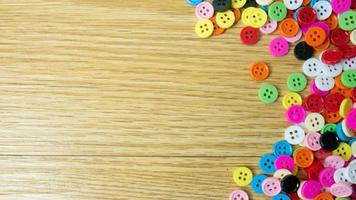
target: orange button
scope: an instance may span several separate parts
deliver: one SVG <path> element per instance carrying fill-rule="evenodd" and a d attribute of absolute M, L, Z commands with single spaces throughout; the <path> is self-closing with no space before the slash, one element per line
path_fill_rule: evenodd
<path fill-rule="evenodd" d="M 323 21 L 326 22 L 329 27 L 330 30 L 334 30 L 338 25 L 338 18 L 336 14 L 334 13 L 332 13 L 328 18 Z"/>
<path fill-rule="evenodd" d="M 312 200 L 334 200 L 332 195 L 328 192 L 323 192 L 319 194 Z"/>
<path fill-rule="evenodd" d="M 287 37 L 291 37 L 295 36 L 298 32 L 299 30 L 299 26 L 297 22 L 294 19 L 290 18 L 285 18 L 279 25 L 279 30 L 281 35 Z"/>
<path fill-rule="evenodd" d="M 344 88 L 344 89 L 335 85 L 331 91 L 330 92 L 331 94 L 335 93 L 339 93 L 343 95 L 346 98 L 350 98 L 352 93 L 352 90 L 349 88 Z"/>
<path fill-rule="evenodd" d="M 234 9 L 233 11 L 235 15 L 235 22 L 236 24 L 239 20 L 241 16 L 241 13 L 239 9 Z"/>
<path fill-rule="evenodd" d="M 215 15 L 209 19 L 211 20 L 209 21 L 212 21 L 214 29 L 213 34 L 211 35 L 215 36 L 222 35 L 220 34 L 224 33 L 225 29 L 222 28 L 217 25 L 216 21 L 216 17 Z"/>
<path fill-rule="evenodd" d="M 250 69 L 250 75 L 253 80 L 260 81 L 265 80 L 269 75 L 269 68 L 264 62 L 260 61 L 252 65 Z"/>
<path fill-rule="evenodd" d="M 342 89 L 346 89 L 347 87 L 344 86 L 341 80 L 341 75 L 340 75 L 336 77 L 335 77 L 334 81 L 335 79 L 335 85 L 340 88 Z"/>
<path fill-rule="evenodd" d="M 320 45 L 324 42 L 326 38 L 326 34 L 324 30 L 322 28 L 318 27 L 311 27 L 313 28 L 309 28 L 305 35 L 305 40 L 307 44 L 313 47 L 319 46 Z"/>
<path fill-rule="evenodd" d="M 329 110 L 324 109 L 323 113 L 322 113 L 324 118 L 327 123 L 336 123 L 340 121 L 341 119 L 341 115 L 340 117 L 339 112 L 336 112 L 336 113 L 328 111 Z"/>
<path fill-rule="evenodd" d="M 305 147 L 301 147 L 297 149 L 296 149 L 293 156 L 295 163 L 298 167 L 305 168 L 310 166 L 313 162 L 314 156 L 312 151 Z"/>
<path fill-rule="evenodd" d="M 313 46 L 314 50 L 315 50 L 319 52 L 326 50 L 330 45 L 330 39 L 327 37 L 321 45 L 314 47 Z"/>

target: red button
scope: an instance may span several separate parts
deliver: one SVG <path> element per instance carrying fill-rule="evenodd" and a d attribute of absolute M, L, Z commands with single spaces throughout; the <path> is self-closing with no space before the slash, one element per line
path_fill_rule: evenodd
<path fill-rule="evenodd" d="M 251 27 L 249 26 L 247 26 L 243 28 L 240 33 L 240 38 L 243 43 L 247 45 L 252 45 L 257 43 L 259 39 L 259 30 Z"/>
<path fill-rule="evenodd" d="M 331 31 L 331 43 L 335 45 L 335 46 L 339 46 L 346 45 L 349 41 L 350 37 L 348 32 L 343 30 L 339 28 L 337 28 Z"/>
<path fill-rule="evenodd" d="M 317 159 L 322 160 L 323 160 L 327 157 L 333 154 L 331 153 L 333 152 L 329 151 L 322 149 L 321 149 L 319 150 L 315 152 L 314 151 L 314 155 Z"/>
<path fill-rule="evenodd" d="M 289 198 L 292 200 L 300 200 L 300 199 L 297 193 L 291 193 L 293 194 L 288 194 Z"/>
<path fill-rule="evenodd" d="M 356 46 L 352 45 L 342 45 L 344 46 L 340 46 L 337 48 L 343 52 L 343 57 L 346 58 L 352 58 L 356 56 Z"/>
<path fill-rule="evenodd" d="M 322 55 L 321 59 L 323 63 L 331 65 L 334 64 L 339 63 L 343 57 L 343 52 L 340 50 L 335 48 L 331 48 L 327 50 L 326 50 Z"/>
<path fill-rule="evenodd" d="M 308 6 L 301 8 L 298 12 L 297 21 L 302 25 L 309 25 L 316 21 L 317 16 L 316 11 L 312 8 Z"/>
<path fill-rule="evenodd" d="M 323 98 L 320 95 L 316 94 L 311 94 L 305 98 L 304 103 L 304 107 L 305 107 L 307 111 L 314 112 L 321 112 L 324 106 L 324 102 Z"/>
<path fill-rule="evenodd" d="M 325 109 L 326 109 L 331 112 L 338 112 L 340 107 L 340 105 L 344 98 L 344 96 L 339 93 L 334 93 L 332 94 L 328 94 L 325 98 L 324 100 L 325 104 Z"/>
<path fill-rule="evenodd" d="M 309 179 L 318 180 L 318 176 L 320 172 L 323 168 L 323 166 L 319 160 L 315 159 L 310 167 L 304 169 L 307 174 L 308 178 Z"/>
<path fill-rule="evenodd" d="M 355 104 L 356 100 L 356 88 L 352 88 L 351 93 L 351 98 Z"/>
<path fill-rule="evenodd" d="M 290 18 L 294 19 L 294 15 L 295 11 L 293 10 L 289 10 L 288 9 L 286 18 Z"/>

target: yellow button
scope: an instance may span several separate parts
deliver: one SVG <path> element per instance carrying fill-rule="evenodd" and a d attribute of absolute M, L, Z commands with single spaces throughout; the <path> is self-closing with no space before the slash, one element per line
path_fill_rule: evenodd
<path fill-rule="evenodd" d="M 230 10 L 223 12 L 218 12 L 216 15 L 216 22 L 219 27 L 226 29 L 231 27 L 235 22 L 235 13 Z"/>
<path fill-rule="evenodd" d="M 250 25 L 254 28 L 259 28 L 263 26 L 266 22 L 268 18 L 266 12 L 260 8 L 254 8 L 249 17 L 249 21 Z"/>
<path fill-rule="evenodd" d="M 246 26 L 250 26 L 250 21 L 249 19 L 251 14 L 254 12 L 255 8 L 251 7 L 250 7 L 246 8 L 246 9 L 242 11 L 241 19 L 242 23 Z"/>
<path fill-rule="evenodd" d="M 283 97 L 282 103 L 284 108 L 287 109 L 291 106 L 296 105 L 302 105 L 302 100 L 301 96 L 298 93 L 292 92 L 288 93 Z"/>
<path fill-rule="evenodd" d="M 245 186 L 249 185 L 253 178 L 253 176 L 252 172 L 249 168 L 245 167 L 239 167 L 235 169 L 233 174 L 233 178 L 235 182 L 238 186 Z"/>
<path fill-rule="evenodd" d="M 334 156 L 335 155 L 338 155 L 342 157 L 345 161 L 347 161 L 351 158 L 352 154 L 352 150 L 350 146 L 346 143 L 342 142 L 340 143 L 338 148 L 332 152 Z"/>
<path fill-rule="evenodd" d="M 195 26 L 195 31 L 197 35 L 201 38 L 207 38 L 212 35 L 213 31 L 214 31 L 214 27 L 212 22 L 208 19 L 202 19 L 197 22 Z"/>
<path fill-rule="evenodd" d="M 346 117 L 350 111 L 351 111 L 353 107 L 353 103 L 351 99 L 349 98 L 345 98 L 340 105 L 339 113 L 342 118 L 346 118 Z"/>
<path fill-rule="evenodd" d="M 238 8 L 242 8 L 245 4 L 247 1 L 248 0 L 232 0 L 232 7 L 236 9 Z"/>

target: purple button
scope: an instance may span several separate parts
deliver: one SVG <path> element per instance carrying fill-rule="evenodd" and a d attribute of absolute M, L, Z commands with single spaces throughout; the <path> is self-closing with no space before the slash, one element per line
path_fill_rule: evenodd
<path fill-rule="evenodd" d="M 321 186 L 319 182 L 314 180 L 307 180 L 303 185 L 301 189 L 301 192 L 302 196 L 308 199 L 312 199 L 316 197 L 320 192 L 321 188 Z"/>
<path fill-rule="evenodd" d="M 288 53 L 289 49 L 289 45 L 287 41 L 282 37 L 277 37 L 272 40 L 269 45 L 269 50 L 271 54 L 272 55 L 276 57 L 280 57 L 286 55 Z"/>
<path fill-rule="evenodd" d="M 305 121 L 306 113 L 304 107 L 299 105 L 294 105 L 290 107 L 289 108 L 285 114 L 287 120 L 292 123 L 294 124 L 298 124 Z"/>
<path fill-rule="evenodd" d="M 315 132 L 311 132 L 307 134 L 304 139 L 304 145 L 308 148 L 313 151 L 317 151 L 317 150 L 321 149 L 321 146 L 319 142 L 320 138 L 320 134 Z"/>
<path fill-rule="evenodd" d="M 195 13 L 197 17 L 197 18 L 202 19 L 207 19 L 211 18 L 214 14 L 214 9 L 210 2 L 205 1 L 200 3 L 196 6 L 195 11 Z"/>
<path fill-rule="evenodd" d="M 310 90 L 312 94 L 317 94 L 321 96 L 325 96 L 330 92 L 328 91 L 322 91 L 317 88 L 315 84 L 315 80 L 312 80 L 311 84 L 310 85 Z"/>
<path fill-rule="evenodd" d="M 335 169 L 342 168 L 344 166 L 345 162 L 345 160 L 340 156 L 336 155 L 332 155 L 325 158 L 324 163 L 324 167 L 331 167 Z"/>
<path fill-rule="evenodd" d="M 331 186 L 335 183 L 333 176 L 335 172 L 335 169 L 331 167 L 326 167 L 328 168 L 325 168 L 320 172 L 318 177 L 320 182 L 322 185 L 323 186 L 327 188 Z"/>
<path fill-rule="evenodd" d="M 350 9 L 352 1 L 350 0 L 331 0 L 331 2 L 332 8 L 334 12 L 340 14 L 338 13 L 342 13 Z"/>
<path fill-rule="evenodd" d="M 295 167 L 294 161 L 291 157 L 286 155 L 281 155 L 283 156 L 279 156 L 275 161 L 274 164 L 276 169 L 286 169 L 290 171 L 291 173 L 294 169 L 294 165 Z"/>

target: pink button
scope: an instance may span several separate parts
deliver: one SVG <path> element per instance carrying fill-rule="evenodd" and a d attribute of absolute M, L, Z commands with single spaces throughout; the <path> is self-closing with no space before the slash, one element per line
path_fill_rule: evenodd
<path fill-rule="evenodd" d="M 211 18 L 214 14 L 214 9 L 210 2 L 205 1 L 200 3 L 196 6 L 195 11 L 195 13 L 197 17 L 197 18 L 202 19 L 207 19 Z"/>
<path fill-rule="evenodd" d="M 268 19 L 266 23 L 260 28 L 260 30 L 263 34 L 267 35 L 275 31 L 277 27 L 277 22 L 275 21 L 271 21 L 273 20 Z"/>
<path fill-rule="evenodd" d="M 280 193 L 281 189 L 280 182 L 279 180 L 275 178 L 270 177 L 266 179 L 262 182 L 262 190 L 265 195 L 270 196 L 274 196 Z"/>
<path fill-rule="evenodd" d="M 269 50 L 271 54 L 272 55 L 276 57 L 280 57 L 285 55 L 287 54 L 289 50 L 289 46 L 287 41 L 282 37 L 277 37 L 272 40 L 269 45 Z"/>
<path fill-rule="evenodd" d="M 290 171 L 291 172 L 293 171 L 295 166 L 294 161 L 291 157 L 286 155 L 281 155 L 283 156 L 280 156 L 276 159 L 274 163 L 275 167 L 277 170 L 280 169 L 286 169 Z"/>
<path fill-rule="evenodd" d="M 305 116 L 306 118 L 306 113 L 304 108 L 303 107 L 303 106 L 298 105 L 294 105 L 290 107 L 289 108 L 285 114 L 286 117 L 288 121 L 294 124 L 298 124 L 302 122 L 304 122 Z"/>
<path fill-rule="evenodd" d="M 332 8 L 335 13 L 342 13 L 350 9 L 351 5 L 351 0 L 331 0 L 331 2 Z"/>
<path fill-rule="evenodd" d="M 246 192 L 242 190 L 238 190 L 240 189 L 233 191 L 230 195 L 230 200 L 248 200 L 249 198 Z"/>
<path fill-rule="evenodd" d="M 304 145 L 308 148 L 313 151 L 317 151 L 317 150 L 321 149 L 321 146 L 319 142 L 320 138 L 320 134 L 315 132 L 311 132 L 307 134 L 304 139 Z"/>
<path fill-rule="evenodd" d="M 318 177 L 320 182 L 322 185 L 323 186 L 327 188 L 331 186 L 335 183 L 333 176 L 335 172 L 335 169 L 331 167 L 326 167 L 328 168 L 325 168 L 320 172 Z"/>
<path fill-rule="evenodd" d="M 322 21 L 320 21 L 313 23 L 310 27 L 310 28 L 313 27 L 317 26 L 321 28 L 325 31 L 325 32 L 328 37 L 330 33 L 330 29 L 329 27 L 326 23 Z"/>
<path fill-rule="evenodd" d="M 303 185 L 301 189 L 301 192 L 302 196 L 308 199 L 312 199 L 316 197 L 320 192 L 321 188 L 321 186 L 319 182 L 314 180 L 307 180 Z"/>
<path fill-rule="evenodd" d="M 341 168 L 343 167 L 345 163 L 344 159 L 340 156 L 336 155 L 332 155 L 325 158 L 324 165 L 324 167 L 331 167 L 335 169 Z"/>
<path fill-rule="evenodd" d="M 321 96 L 325 96 L 330 92 L 328 91 L 322 91 L 317 88 L 315 84 L 315 80 L 312 80 L 311 84 L 310 85 L 310 90 L 312 94 L 317 94 Z"/>
<path fill-rule="evenodd" d="M 295 36 L 291 37 L 283 37 L 284 39 L 291 43 L 293 43 L 297 41 L 301 38 L 302 34 L 302 32 L 300 29 L 299 31 Z"/>
<path fill-rule="evenodd" d="M 351 195 L 352 193 L 352 187 L 350 185 L 343 183 L 336 183 L 332 185 L 330 189 L 331 194 L 337 197 L 347 197 Z"/>
<path fill-rule="evenodd" d="M 355 130 L 356 128 L 356 108 L 353 108 L 349 114 L 348 115 L 346 119 L 346 123 L 347 127 L 348 127 Z"/>

